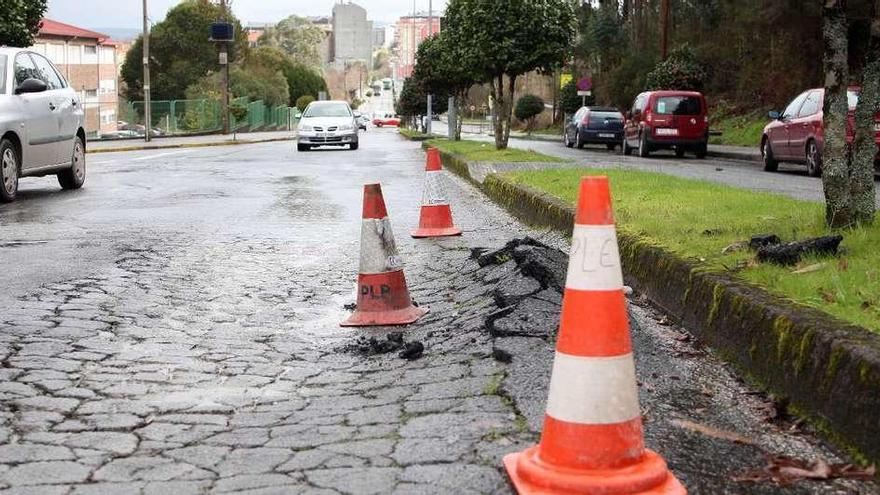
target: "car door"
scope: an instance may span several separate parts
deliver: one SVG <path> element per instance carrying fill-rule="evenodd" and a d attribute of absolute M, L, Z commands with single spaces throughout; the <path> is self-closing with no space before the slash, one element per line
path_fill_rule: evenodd
<path fill-rule="evenodd" d="M 47 91 L 39 93 L 26 93 L 15 96 L 25 117 L 22 123 L 22 171 L 54 164 L 57 157 L 56 148 L 56 142 L 58 131 L 58 121 L 53 109 L 52 96 Z M 32 78 L 42 80 L 42 76 L 27 51 L 16 55 L 14 63 L 14 83 L 17 88 L 24 80 Z"/>
<path fill-rule="evenodd" d="M 636 98 L 630 111 L 630 114 L 626 120 L 625 129 L 624 128 L 625 138 L 631 147 L 637 145 L 641 115 L 646 98 L 646 94 L 640 94 Z"/>
<path fill-rule="evenodd" d="M 582 117 L 585 110 L 584 108 L 581 108 L 572 116 L 566 127 L 566 131 L 571 142 L 575 142 L 577 137 L 578 127 L 578 123 Z"/>
<path fill-rule="evenodd" d="M 792 121 L 796 118 L 801 107 L 810 92 L 808 91 L 801 94 L 789 104 L 780 116 L 778 125 L 770 129 L 768 133 L 774 156 L 781 159 L 801 159 L 802 156 L 795 157 L 792 153 L 790 145 L 790 136 L 792 128 Z"/>
<path fill-rule="evenodd" d="M 75 109 L 73 105 L 76 101 L 72 91 L 67 88 L 65 82 L 47 58 L 35 53 L 31 53 L 31 57 L 43 79 L 47 82 L 48 88 L 47 94 L 51 101 L 50 107 L 56 119 L 57 125 L 54 144 L 55 152 L 55 165 L 71 161 L 73 146 L 73 141 L 76 130 L 76 122 Z"/>
<path fill-rule="evenodd" d="M 793 158 L 804 159 L 806 152 L 806 145 L 808 138 L 814 136 L 816 131 L 816 118 L 821 110 L 822 98 L 820 91 L 810 91 L 807 95 L 798 112 L 796 117 L 791 120 L 789 134 L 789 152 Z"/>

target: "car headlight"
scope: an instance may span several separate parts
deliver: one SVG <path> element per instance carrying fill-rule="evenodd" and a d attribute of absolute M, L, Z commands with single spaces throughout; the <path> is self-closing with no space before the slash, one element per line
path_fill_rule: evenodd
<path fill-rule="evenodd" d="M 340 125 L 338 130 L 343 131 L 352 130 L 354 126 L 347 124 L 343 125 Z"/>
<path fill-rule="evenodd" d="M 302 125 L 299 130 L 302 132 L 311 132 L 314 130 L 313 126 L 306 125 Z"/>

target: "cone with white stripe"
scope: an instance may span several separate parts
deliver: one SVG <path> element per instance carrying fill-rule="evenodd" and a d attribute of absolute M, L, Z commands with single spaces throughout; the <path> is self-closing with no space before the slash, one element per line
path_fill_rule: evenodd
<path fill-rule="evenodd" d="M 685 494 L 686 490 L 668 469 L 664 460 L 656 453 L 645 448 L 616 232 L 612 212 L 608 177 L 584 177 L 581 182 L 556 351 L 540 445 L 504 457 L 504 465 L 519 494 L 527 494 Z"/>
<path fill-rule="evenodd" d="M 417 238 L 452 236 L 461 235 L 462 230 L 454 226 L 449 202 L 446 198 L 442 184 L 442 170 L 438 148 L 430 147 L 427 151 L 426 174 L 420 217 L 419 228 L 412 232 L 412 237 Z"/>
<path fill-rule="evenodd" d="M 414 306 L 408 291 L 401 260 L 397 251 L 380 184 L 369 184 L 364 186 L 364 195 L 361 236 L 361 251 L 358 284 L 357 310 L 340 326 L 381 326 L 410 324 L 427 313 L 427 309 Z"/>

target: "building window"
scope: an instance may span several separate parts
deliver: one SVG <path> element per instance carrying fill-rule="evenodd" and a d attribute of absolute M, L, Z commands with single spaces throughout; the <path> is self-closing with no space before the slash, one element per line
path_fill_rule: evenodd
<path fill-rule="evenodd" d="M 85 55 L 93 55 L 97 54 L 97 46 L 91 45 L 86 45 L 83 47 Z"/>
<path fill-rule="evenodd" d="M 83 45 L 83 64 L 94 64 L 98 63 L 98 57 L 97 46 L 91 45 Z"/>
<path fill-rule="evenodd" d="M 81 45 L 68 45 L 68 64 L 73 65 L 78 65 L 82 63 L 82 49 Z"/>
<path fill-rule="evenodd" d="M 100 118 L 101 124 L 111 124 L 116 122 L 116 114 L 115 110 L 100 110 Z"/>
<path fill-rule="evenodd" d="M 100 94 L 112 94 L 116 93 L 116 79 L 102 79 L 99 84 Z"/>
<path fill-rule="evenodd" d="M 100 63 L 110 65 L 115 63 L 115 47 L 103 47 L 103 45 L 100 49 Z"/>
<path fill-rule="evenodd" d="M 84 96 L 86 99 L 90 99 L 97 98 L 98 93 L 97 89 L 88 89 L 84 90 Z"/>

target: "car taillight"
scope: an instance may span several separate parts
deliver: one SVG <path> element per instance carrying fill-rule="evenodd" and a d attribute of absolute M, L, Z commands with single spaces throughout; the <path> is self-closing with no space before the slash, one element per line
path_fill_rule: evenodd
<path fill-rule="evenodd" d="M 645 117 L 646 122 L 651 123 L 653 119 L 652 113 L 648 112 L 646 112 L 646 119 Z"/>
<path fill-rule="evenodd" d="M 880 132 L 880 122 L 875 122 L 875 132 Z"/>
<path fill-rule="evenodd" d="M 704 116 L 704 123 L 708 124 L 709 123 L 709 119 L 708 116 Z"/>

